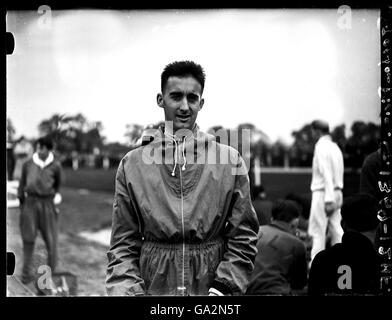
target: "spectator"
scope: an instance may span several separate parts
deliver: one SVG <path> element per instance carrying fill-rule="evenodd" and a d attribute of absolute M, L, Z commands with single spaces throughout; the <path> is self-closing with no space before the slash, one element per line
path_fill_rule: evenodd
<path fill-rule="evenodd" d="M 247 292 L 248 295 L 259 295 L 268 294 L 287 295 L 292 294 L 297 290 L 303 289 L 306 284 L 307 278 L 307 265 L 305 244 L 295 236 L 297 229 L 299 213 L 299 209 L 296 203 L 290 200 L 278 200 L 273 204 L 272 211 L 272 222 L 266 226 L 261 226 L 259 230 L 257 246 L 258 252 L 255 262 L 255 266 Z"/>
<path fill-rule="evenodd" d="M 311 260 L 320 251 L 326 248 L 326 243 L 327 229 L 330 235 L 331 245 L 340 242 L 343 232 L 340 223 L 341 218 L 340 209 L 342 204 L 343 196 L 342 190 L 343 186 L 344 166 L 342 153 L 337 144 L 332 141 L 329 132 L 329 125 L 325 121 L 319 120 L 314 120 L 311 125 L 311 130 L 312 134 L 317 141 L 315 146 L 312 167 L 312 179 L 311 184 L 312 198 L 310 215 L 308 227 L 308 234 L 312 239 Z"/>
<path fill-rule="evenodd" d="M 360 192 L 364 193 L 368 193 L 380 200 L 384 197 L 383 196 L 378 186 L 379 173 L 381 170 L 381 150 L 380 148 L 375 151 L 367 156 L 364 161 L 361 171 L 360 180 Z"/>
<path fill-rule="evenodd" d="M 309 282 L 308 291 L 310 295 L 337 294 L 374 294 L 378 292 L 379 282 L 379 278 L 380 258 L 375 247 L 375 232 L 378 225 L 377 213 L 378 207 L 377 199 L 371 195 L 364 193 L 360 193 L 345 199 L 341 212 L 342 216 L 342 225 L 344 232 L 341 242 L 317 254 L 312 264 L 309 275 Z"/>
<path fill-rule="evenodd" d="M 33 280 L 32 275 L 32 261 L 35 241 L 38 231 L 40 231 L 47 248 L 48 257 L 48 265 L 54 274 L 57 262 L 58 212 L 55 207 L 54 200 L 55 195 L 59 192 L 61 181 L 62 171 L 60 163 L 55 160 L 52 152 L 53 142 L 48 138 L 39 138 L 36 143 L 36 151 L 31 159 L 23 164 L 21 178 L 18 190 L 18 196 L 21 208 L 20 221 L 20 226 L 23 243 L 23 254 L 24 260 L 22 274 L 22 282 L 27 283 Z"/>

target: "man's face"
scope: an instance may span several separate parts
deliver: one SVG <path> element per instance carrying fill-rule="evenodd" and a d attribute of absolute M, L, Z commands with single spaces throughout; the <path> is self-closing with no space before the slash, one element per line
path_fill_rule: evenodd
<path fill-rule="evenodd" d="M 299 220 L 299 218 L 297 218 L 293 219 L 290 223 L 290 230 L 293 235 L 297 235 L 296 234 L 298 230 Z"/>
<path fill-rule="evenodd" d="M 49 154 L 49 151 L 47 147 L 40 144 L 37 144 L 37 153 L 40 159 L 44 161 L 46 160 Z"/>
<path fill-rule="evenodd" d="M 190 76 L 186 77 L 169 77 L 163 92 L 157 95 L 157 104 L 164 109 L 165 117 L 165 121 L 172 121 L 173 125 L 173 130 L 176 131 L 180 129 L 192 129 L 195 123 L 198 113 L 201 109 L 204 103 L 204 99 L 201 97 L 202 93 L 201 84 L 194 78 Z"/>

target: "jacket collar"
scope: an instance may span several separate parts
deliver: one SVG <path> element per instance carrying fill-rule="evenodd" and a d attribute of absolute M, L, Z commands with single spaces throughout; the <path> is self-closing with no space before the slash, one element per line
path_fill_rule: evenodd
<path fill-rule="evenodd" d="M 36 152 L 33 155 L 32 159 L 34 163 L 40 167 L 42 169 L 48 166 L 54 161 L 54 157 L 52 152 L 49 152 L 49 154 L 46 160 L 44 161 L 41 160 Z"/>
<path fill-rule="evenodd" d="M 291 234 L 290 229 L 287 223 L 286 223 L 282 221 L 274 220 L 274 221 L 270 223 L 270 225 L 279 229 L 283 231 L 287 232 Z"/>
<path fill-rule="evenodd" d="M 331 141 L 332 138 L 331 137 L 329 134 L 326 134 L 322 136 L 318 139 L 317 144 L 320 144 L 324 142 L 325 141 Z"/>
<path fill-rule="evenodd" d="M 156 133 L 155 137 L 155 139 L 157 135 L 163 138 L 165 137 L 170 139 L 171 140 L 175 139 L 177 141 L 183 140 L 188 140 L 193 137 L 194 139 L 198 136 L 200 129 L 199 131 L 199 126 L 195 123 L 192 129 L 193 130 L 187 130 L 185 136 L 178 133 L 182 131 L 180 130 L 174 133 L 173 134 L 172 128 L 168 127 L 164 125 L 160 126 Z"/>

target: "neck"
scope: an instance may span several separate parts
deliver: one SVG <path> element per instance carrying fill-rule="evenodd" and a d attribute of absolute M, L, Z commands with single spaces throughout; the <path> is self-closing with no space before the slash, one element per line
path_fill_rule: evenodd
<path fill-rule="evenodd" d="M 283 228 L 288 232 L 292 234 L 295 234 L 295 229 L 294 231 L 291 223 L 279 220 L 277 220 L 271 219 L 271 223 L 275 224 Z"/>
<path fill-rule="evenodd" d="M 173 128 L 172 124 L 169 122 L 165 122 L 165 126 L 164 129 L 165 133 L 169 134 L 170 135 L 174 135 L 177 137 L 182 138 L 186 136 L 188 136 L 192 133 L 193 133 L 196 127 L 196 123 L 194 123 L 192 129 L 188 129 L 182 128 L 179 129 Z"/>
<path fill-rule="evenodd" d="M 43 161 L 47 161 L 45 160 L 47 159 L 49 155 L 49 154 L 45 156 L 47 157 L 41 156 L 39 154 L 39 159 Z"/>

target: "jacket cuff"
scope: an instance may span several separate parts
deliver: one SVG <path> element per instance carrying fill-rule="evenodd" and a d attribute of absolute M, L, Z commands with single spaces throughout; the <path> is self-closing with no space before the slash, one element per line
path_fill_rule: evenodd
<path fill-rule="evenodd" d="M 108 296 L 136 296 L 145 295 L 144 285 L 140 283 L 137 283 L 129 287 L 125 285 L 120 283 L 121 284 L 106 284 L 106 288 Z"/>
<path fill-rule="evenodd" d="M 230 287 L 227 285 L 217 280 L 214 280 L 211 286 L 211 288 L 213 288 L 217 290 L 223 294 L 226 295 L 232 295 L 232 291 Z"/>
<path fill-rule="evenodd" d="M 216 289 L 212 287 L 211 287 L 208 292 L 211 297 L 211 295 L 218 296 L 224 296 L 224 294 Z"/>

